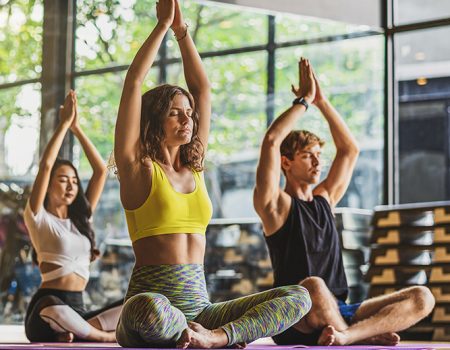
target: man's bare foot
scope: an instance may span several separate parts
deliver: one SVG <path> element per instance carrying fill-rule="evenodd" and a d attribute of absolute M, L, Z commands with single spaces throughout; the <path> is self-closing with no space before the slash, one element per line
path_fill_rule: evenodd
<path fill-rule="evenodd" d="M 400 336 L 396 333 L 385 333 L 383 334 L 377 335 L 358 342 L 358 344 L 371 345 L 379 345 L 394 346 L 399 344 L 400 340 Z"/>
<path fill-rule="evenodd" d="M 333 326 L 328 326 L 324 328 L 318 341 L 318 345 L 328 346 L 335 345 L 339 346 L 351 344 L 345 332 L 341 332 L 336 330 Z M 400 341 L 400 336 L 396 333 L 386 333 L 371 337 L 355 343 L 366 345 L 381 345 L 392 346 L 397 345 Z"/>
<path fill-rule="evenodd" d="M 210 336 L 212 331 L 203 327 L 201 324 L 194 322 L 188 322 L 188 324 L 189 328 L 190 328 L 196 332 L 206 336 Z M 237 343 L 230 346 L 230 348 L 239 349 L 244 349 L 247 347 L 247 343 L 243 342 L 244 343 Z"/>
<path fill-rule="evenodd" d="M 62 333 L 58 333 L 56 337 L 57 341 L 61 342 L 65 342 L 70 343 L 74 341 L 74 334 L 70 332 L 66 332 Z"/>
<path fill-rule="evenodd" d="M 318 340 L 318 345 L 326 346 L 337 345 L 346 345 L 348 342 L 347 336 L 342 332 L 336 330 L 333 326 L 329 325 L 324 328 Z"/>
<path fill-rule="evenodd" d="M 228 338 L 225 332 L 221 329 L 209 330 L 205 328 L 201 325 L 195 322 L 188 322 L 188 328 L 184 330 L 181 337 L 177 342 L 177 348 L 218 348 L 226 346 L 228 343 Z"/>
<path fill-rule="evenodd" d="M 200 324 L 196 322 L 191 321 L 189 322 L 188 323 L 188 327 L 193 330 L 193 331 L 205 336 L 209 336 L 211 332 L 211 330 L 207 329 Z"/>

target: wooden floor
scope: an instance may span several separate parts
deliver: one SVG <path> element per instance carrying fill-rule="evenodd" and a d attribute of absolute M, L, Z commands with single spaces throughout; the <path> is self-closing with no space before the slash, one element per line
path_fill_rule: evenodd
<path fill-rule="evenodd" d="M 23 326 L 7 325 L 0 325 L 0 344 L 3 343 L 28 343 L 28 341 L 25 335 L 24 328 Z"/>

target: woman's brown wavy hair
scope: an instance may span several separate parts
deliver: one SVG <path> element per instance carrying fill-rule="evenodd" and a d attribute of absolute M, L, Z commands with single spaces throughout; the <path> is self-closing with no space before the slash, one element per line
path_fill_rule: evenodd
<path fill-rule="evenodd" d="M 169 115 L 170 108 L 174 97 L 179 94 L 184 95 L 189 99 L 190 105 L 193 110 L 192 118 L 193 120 L 193 129 L 191 141 L 187 144 L 180 146 L 180 153 L 182 164 L 187 166 L 196 171 L 203 171 L 204 148 L 202 143 L 198 136 L 199 117 L 193 97 L 189 92 L 182 88 L 174 85 L 165 84 L 154 88 L 143 94 L 142 99 L 140 127 L 140 142 L 142 149 L 143 157 L 148 157 L 154 161 L 163 161 L 161 146 L 161 142 L 165 139 L 165 134 L 163 128 L 164 119 Z"/>

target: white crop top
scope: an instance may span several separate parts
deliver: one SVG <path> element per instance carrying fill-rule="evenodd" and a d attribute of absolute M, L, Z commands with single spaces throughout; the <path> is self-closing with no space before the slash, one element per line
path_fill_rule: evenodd
<path fill-rule="evenodd" d="M 32 243 L 36 251 L 39 264 L 43 262 L 59 265 L 60 267 L 48 272 L 42 274 L 42 282 L 56 279 L 69 274 L 73 272 L 87 280 L 89 279 L 89 269 L 91 254 L 91 245 L 89 239 L 80 233 L 70 219 L 62 219 L 57 217 L 45 210 L 44 205 L 35 216 L 30 207 L 28 201 L 24 213 L 24 220 L 29 232 Z"/>

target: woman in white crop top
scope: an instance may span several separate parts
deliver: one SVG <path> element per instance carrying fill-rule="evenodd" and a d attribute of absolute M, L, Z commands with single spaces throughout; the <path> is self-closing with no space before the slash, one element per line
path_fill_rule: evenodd
<path fill-rule="evenodd" d="M 115 341 L 115 330 L 122 302 L 121 301 L 96 312 L 86 312 L 82 297 L 89 278 L 89 264 L 100 254 L 95 245 L 94 232 L 90 223 L 90 218 L 97 205 L 107 177 L 107 169 L 99 153 L 80 127 L 77 109 L 77 101 L 75 92 L 71 90 L 66 97 L 64 105 L 60 107 L 60 121 L 42 156 L 37 176 L 24 212 L 25 223 L 28 229 L 42 276 L 42 284 L 32 299 L 28 308 L 25 323 L 26 335 L 30 341 L 72 341 L 76 339 L 84 339 L 92 341 Z M 69 128 L 79 141 L 94 171 L 84 194 L 77 171 L 70 161 L 56 159 L 64 138 Z"/>

